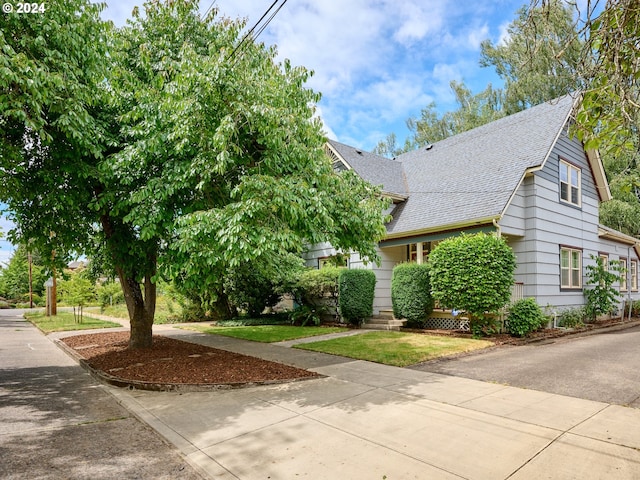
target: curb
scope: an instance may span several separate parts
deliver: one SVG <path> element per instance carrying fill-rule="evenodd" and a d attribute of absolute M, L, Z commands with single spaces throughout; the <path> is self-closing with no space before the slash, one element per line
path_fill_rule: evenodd
<path fill-rule="evenodd" d="M 596 326 L 592 327 L 588 327 L 584 330 L 569 330 L 561 332 L 554 336 L 545 338 L 546 337 L 527 339 L 523 339 L 523 344 L 540 343 L 552 343 L 557 339 L 568 337 L 576 338 L 605 333 L 619 331 L 635 327 L 640 325 L 640 320 L 636 320 L 634 321 L 617 323 L 599 327 Z"/>

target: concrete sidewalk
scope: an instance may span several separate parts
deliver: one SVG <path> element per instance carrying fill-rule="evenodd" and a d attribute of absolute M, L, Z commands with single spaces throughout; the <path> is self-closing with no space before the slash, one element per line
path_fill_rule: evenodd
<path fill-rule="evenodd" d="M 176 446 L 196 469 L 214 479 L 389 479 L 627 479 L 640 479 L 640 410 L 455 377 L 393 367 L 302 350 L 180 330 L 169 326 L 156 326 L 155 333 L 305 368 L 324 374 L 324 378 L 286 384 L 232 390 L 186 393 L 140 391 L 105 387 L 119 402 Z"/>
<path fill-rule="evenodd" d="M 115 401 L 108 388 L 97 383 L 73 360 L 57 347 L 35 327 L 22 318 L 22 312 L 0 309 L 0 479 L 8 479 L 134 479 L 194 480 L 204 478 L 178 453 L 177 449 Z"/>
<path fill-rule="evenodd" d="M 162 327 L 156 333 L 302 367 L 323 374 L 326 378 L 281 385 L 198 393 L 166 393 L 110 389 L 119 401 L 177 446 L 188 459 L 214 479 L 286 479 L 306 477 L 312 479 L 530 479 L 640 479 L 640 410 L 460 378 L 393 367 L 283 347 Z"/>

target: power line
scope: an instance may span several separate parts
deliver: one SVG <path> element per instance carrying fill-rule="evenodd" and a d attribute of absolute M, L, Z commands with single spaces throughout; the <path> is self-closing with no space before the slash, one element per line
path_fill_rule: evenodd
<path fill-rule="evenodd" d="M 210 5 L 207 9 L 203 15 L 201 15 L 201 18 L 206 18 L 207 16 L 214 7 L 215 3 L 216 5 L 217 0 L 212 0 L 211 4 Z"/>
<path fill-rule="evenodd" d="M 275 0 L 268 9 L 260 18 L 254 25 L 244 36 L 234 50 L 232 51 L 227 60 L 231 60 L 235 56 L 238 51 L 244 47 L 247 43 L 247 39 L 250 38 L 256 29 L 261 23 L 269 14 L 280 0 Z M 287 0 L 283 0 L 281 4 L 271 15 L 267 20 L 259 29 L 253 39 L 254 41 L 262 33 L 277 14 L 282 8 L 286 4 Z"/>

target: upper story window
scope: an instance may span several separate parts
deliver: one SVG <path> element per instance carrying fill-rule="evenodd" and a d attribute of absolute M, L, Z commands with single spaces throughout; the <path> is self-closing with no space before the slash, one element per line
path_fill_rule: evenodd
<path fill-rule="evenodd" d="M 561 200 L 570 204 L 577 206 L 581 206 L 581 170 L 575 166 L 565 161 L 560 160 L 559 165 L 560 173 L 560 196 Z"/>

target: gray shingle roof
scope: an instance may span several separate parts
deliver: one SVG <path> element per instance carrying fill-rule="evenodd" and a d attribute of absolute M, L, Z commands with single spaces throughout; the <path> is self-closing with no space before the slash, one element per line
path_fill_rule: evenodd
<path fill-rule="evenodd" d="M 328 142 L 351 168 L 362 178 L 373 185 L 382 187 L 383 192 L 405 196 L 407 191 L 407 187 L 404 180 L 403 167 L 400 163 L 369 152 L 367 152 L 333 140 L 329 140 Z"/>
<path fill-rule="evenodd" d="M 428 150 L 424 148 L 402 155 L 396 159 L 402 163 L 409 190 L 409 197 L 402 209 L 388 226 L 388 233 L 400 233 L 497 216 L 502 213 L 526 170 L 543 164 L 567 121 L 575 102 L 572 97 L 566 96 L 556 101 L 545 103 L 436 143 Z"/>
<path fill-rule="evenodd" d="M 393 211 L 393 219 L 387 226 L 388 233 L 395 236 L 407 233 L 498 217 L 504 210 L 527 169 L 543 165 L 568 119 L 575 101 L 570 95 L 554 101 L 545 103 L 433 144 L 429 149 L 423 148 L 401 155 L 394 162 L 372 154 L 363 154 L 360 163 L 354 148 L 333 141 L 334 148 L 348 155 L 345 159 L 364 179 L 376 184 L 383 184 L 385 190 L 399 193 L 400 186 L 406 182 L 406 188 L 401 192 L 409 197 Z"/>

